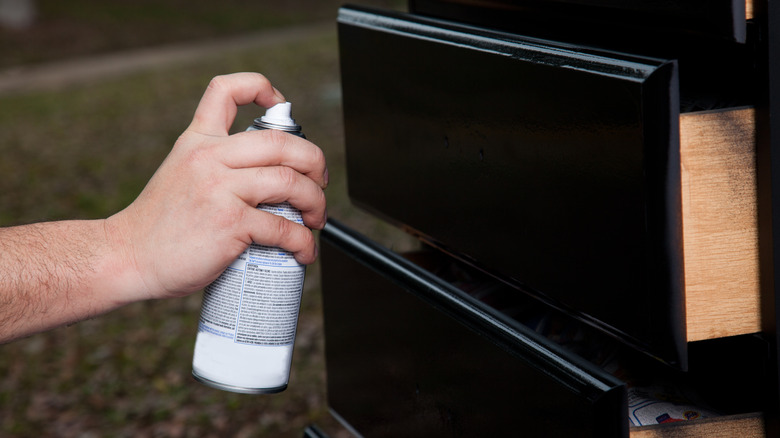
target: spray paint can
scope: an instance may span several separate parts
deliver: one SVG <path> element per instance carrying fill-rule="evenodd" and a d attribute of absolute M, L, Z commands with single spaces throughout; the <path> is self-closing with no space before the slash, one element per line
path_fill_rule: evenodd
<path fill-rule="evenodd" d="M 250 394 L 267 394 L 281 392 L 287 387 L 305 272 L 305 266 L 298 263 L 291 253 L 280 248 L 264 246 L 252 243 L 214 282 L 205 288 L 193 359 L 193 375 L 197 381 L 212 387 L 227 391 Z M 291 117 L 291 103 L 285 102 L 268 109 L 265 115 L 256 119 L 247 131 L 269 129 L 282 130 L 304 138 L 301 128 Z M 286 202 L 275 204 L 259 204 L 257 208 L 302 224 L 301 212 Z"/>

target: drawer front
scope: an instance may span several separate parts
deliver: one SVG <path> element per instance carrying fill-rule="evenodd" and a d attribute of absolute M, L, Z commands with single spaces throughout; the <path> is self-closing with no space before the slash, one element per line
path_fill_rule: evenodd
<path fill-rule="evenodd" d="M 355 430 L 365 437 L 435 436 L 625 436 L 627 432 L 625 386 L 614 378 L 590 367 L 521 326 L 509 322 L 455 288 L 405 259 L 371 242 L 332 219 L 321 234 L 328 392 L 329 404 L 333 411 Z"/>
<path fill-rule="evenodd" d="M 542 41 L 435 23 L 411 15 L 342 8 L 339 17 L 340 48 L 349 188 L 350 197 L 358 205 L 418 233 L 427 240 L 534 293 L 551 304 L 581 314 L 584 319 L 665 360 L 685 366 L 685 346 L 680 205 L 679 108 L 675 62 L 572 49 Z"/>
<path fill-rule="evenodd" d="M 728 41 L 746 42 L 746 20 L 752 18 L 753 13 L 752 0 L 682 0 L 670 1 L 648 0 L 634 0 L 630 2 L 614 0 L 496 0 L 479 2 L 466 0 L 410 0 L 410 12 L 493 28 L 497 27 L 512 31 L 526 30 L 536 23 L 545 23 L 539 30 L 543 32 L 543 27 L 555 27 L 558 34 L 577 33 L 579 38 L 587 38 L 596 35 L 620 39 L 653 40 L 657 46 L 659 36 L 668 35 L 676 40 L 695 36 Z"/>

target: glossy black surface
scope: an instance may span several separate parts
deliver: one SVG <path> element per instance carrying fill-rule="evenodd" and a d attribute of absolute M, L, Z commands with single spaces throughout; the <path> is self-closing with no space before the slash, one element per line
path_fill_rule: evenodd
<path fill-rule="evenodd" d="M 753 60 L 764 31 L 756 20 L 745 21 L 745 2 L 733 0 L 634 1 L 586 0 L 501 0 L 485 1 L 457 0 L 411 0 L 409 7 L 416 14 L 449 22 L 473 25 L 488 29 L 505 31 L 526 36 L 553 40 L 579 46 L 598 47 L 605 50 L 677 60 L 679 72 L 681 111 L 696 111 L 755 104 L 763 92 L 755 87 L 761 81 Z M 756 4 L 757 14 L 762 14 L 761 8 Z M 732 24 L 735 34 L 731 35 Z"/>
<path fill-rule="evenodd" d="M 323 432 L 315 425 L 311 425 L 305 429 L 303 434 L 303 438 L 328 438 L 328 436 Z"/>
<path fill-rule="evenodd" d="M 486 1 L 464 0 L 409 0 L 410 12 L 493 28 L 498 28 L 521 33 L 534 26 L 542 27 L 539 23 L 557 23 L 574 31 L 601 38 L 626 38 L 645 41 L 653 39 L 660 44 L 659 37 L 665 36 L 679 40 L 694 37 L 742 42 L 746 41 L 746 9 L 744 0 L 635 0 L 631 1 L 613 0 L 496 0 Z"/>
<path fill-rule="evenodd" d="M 349 188 L 353 202 L 420 234 L 436 245 L 530 291 L 551 304 L 580 313 L 581 318 L 638 347 L 685 367 L 680 241 L 677 78 L 675 62 L 602 52 L 416 18 L 406 15 L 347 8 L 340 11 L 339 26 Z"/>
<path fill-rule="evenodd" d="M 491 311 L 461 291 L 403 258 L 346 229 L 335 220 L 331 220 L 321 234 L 323 274 L 323 289 L 329 405 L 346 423 L 366 437 L 424 436 L 512 436 L 520 430 L 523 436 L 625 436 L 627 432 L 625 389 L 622 383 L 556 347 L 529 330 Z"/>

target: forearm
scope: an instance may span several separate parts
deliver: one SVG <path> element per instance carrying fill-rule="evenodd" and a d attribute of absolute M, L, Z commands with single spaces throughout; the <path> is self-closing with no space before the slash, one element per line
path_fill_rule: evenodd
<path fill-rule="evenodd" d="M 34 224 L 0 229 L 0 343 L 44 330 L 89 318 L 101 314 L 125 304 L 123 288 L 128 287 L 127 272 L 120 261 L 119 251 L 112 247 L 104 220 L 87 221 L 68 221 Z M 118 288 L 115 293 L 108 288 Z"/>

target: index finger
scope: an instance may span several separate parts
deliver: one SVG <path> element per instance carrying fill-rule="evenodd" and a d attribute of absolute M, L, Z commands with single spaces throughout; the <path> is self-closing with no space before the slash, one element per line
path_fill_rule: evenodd
<path fill-rule="evenodd" d="M 267 108 L 286 100 L 280 92 L 274 88 L 266 77 L 258 73 L 235 73 L 228 75 L 216 76 L 210 82 L 196 110 L 191 124 L 188 129 L 206 135 L 227 136 L 234 121 L 238 106 L 245 105 L 253 102 L 260 106 Z"/>

